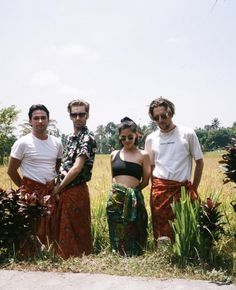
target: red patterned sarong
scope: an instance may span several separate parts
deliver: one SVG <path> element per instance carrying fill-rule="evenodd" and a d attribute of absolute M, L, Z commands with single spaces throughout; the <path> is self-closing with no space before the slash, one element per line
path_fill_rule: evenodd
<path fill-rule="evenodd" d="M 21 243 L 19 252 L 22 257 L 27 258 L 37 253 L 37 252 L 43 244 L 45 247 L 49 246 L 52 241 L 51 220 L 51 214 L 46 215 L 35 221 L 35 233 L 38 243 L 34 240 L 26 238 L 26 240 Z M 22 184 L 20 190 L 24 195 L 24 191 L 29 194 L 37 193 L 40 199 L 52 193 L 54 186 L 54 180 L 45 184 L 43 184 L 25 177 L 24 176 L 22 180 Z M 55 199 L 51 196 L 45 204 L 48 205 L 48 210 L 49 208 L 50 213 L 55 210 Z"/>
<path fill-rule="evenodd" d="M 171 206 L 174 197 L 178 201 L 181 195 L 181 187 L 184 186 L 188 192 L 190 196 L 192 201 L 197 200 L 198 196 L 197 192 L 193 188 L 191 182 L 181 182 L 163 179 L 157 178 L 152 179 L 152 185 L 150 199 L 150 203 L 152 219 L 154 240 L 156 240 L 162 236 L 166 236 L 170 238 L 173 243 L 174 241 L 174 234 L 172 229 L 168 221 L 174 219 L 174 215 Z"/>
<path fill-rule="evenodd" d="M 56 253 L 60 255 L 62 258 L 66 259 L 72 256 L 81 256 L 84 254 L 88 255 L 92 253 L 92 247 L 91 219 L 90 202 L 89 193 L 87 183 L 76 185 L 62 191 L 61 193 L 56 215 L 54 222 L 56 231 L 55 236 L 57 243 Z"/>

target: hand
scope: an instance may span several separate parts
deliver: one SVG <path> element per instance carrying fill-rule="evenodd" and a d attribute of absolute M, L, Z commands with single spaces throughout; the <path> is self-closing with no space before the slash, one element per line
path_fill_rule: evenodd
<path fill-rule="evenodd" d="M 52 194 L 55 195 L 57 202 L 60 198 L 60 183 L 57 183 L 54 188 Z"/>

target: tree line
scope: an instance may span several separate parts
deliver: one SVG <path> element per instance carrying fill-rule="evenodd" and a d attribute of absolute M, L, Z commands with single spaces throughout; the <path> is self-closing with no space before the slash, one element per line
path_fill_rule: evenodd
<path fill-rule="evenodd" d="M 225 128 L 220 126 L 220 122 L 218 118 L 213 118 L 211 125 L 206 125 L 202 128 L 196 128 L 195 131 L 199 139 L 203 152 L 213 151 L 223 149 L 231 143 L 232 138 L 236 138 L 236 122 L 233 123 L 232 127 Z M 95 138 L 97 142 L 98 148 L 98 153 L 103 154 L 108 154 L 113 150 L 119 148 L 119 142 L 117 126 L 114 122 L 109 122 L 106 126 L 102 125 L 98 126 L 95 132 Z M 140 148 L 144 148 L 144 143 L 147 135 L 157 129 L 157 126 L 155 122 L 151 121 L 148 125 L 139 126 L 140 135 L 139 144 Z"/>
<path fill-rule="evenodd" d="M 233 123 L 232 127 L 221 127 L 220 122 L 218 118 L 213 118 L 211 125 L 206 125 L 202 128 L 196 128 L 195 131 L 204 152 L 219 150 L 224 148 L 231 143 L 232 138 L 236 137 L 236 122 Z M 11 106 L 0 109 L 0 164 L 3 164 L 10 154 L 11 147 L 17 138 L 15 134 L 16 127 L 14 125 L 20 111 L 13 105 Z M 110 154 L 114 150 L 120 148 L 117 125 L 113 122 L 110 122 L 106 125 L 99 125 L 96 129 L 94 133 L 97 144 L 97 154 Z M 147 125 L 139 126 L 139 135 L 138 146 L 143 149 L 146 136 L 158 128 L 155 122 L 150 121 Z M 62 144 L 66 138 L 65 134 L 61 133 L 59 129 L 57 128 L 55 120 L 50 120 L 48 129 L 49 134 L 62 138 Z M 31 131 L 30 125 L 27 121 L 19 125 L 20 131 L 20 136 L 25 135 Z"/>

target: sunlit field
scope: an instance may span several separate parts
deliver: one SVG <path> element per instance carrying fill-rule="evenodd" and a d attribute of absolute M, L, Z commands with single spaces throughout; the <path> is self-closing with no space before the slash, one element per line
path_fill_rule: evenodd
<path fill-rule="evenodd" d="M 204 154 L 204 167 L 203 174 L 201 182 L 199 189 L 199 193 L 203 199 L 211 194 L 215 194 L 219 196 L 220 200 L 227 204 L 231 200 L 236 198 L 236 184 L 232 183 L 223 184 L 224 175 L 223 171 L 218 162 L 221 158 L 222 152 L 212 152 Z M 95 161 L 92 180 L 90 181 L 89 185 L 91 193 L 91 198 L 95 203 L 99 200 L 105 199 L 108 194 L 109 189 L 111 185 L 111 180 L 110 159 L 109 155 L 97 155 Z M 143 191 L 143 192 L 147 202 L 148 200 L 150 190 L 150 186 Z"/>
<path fill-rule="evenodd" d="M 223 171 L 218 162 L 221 158 L 222 152 L 212 152 L 204 154 L 204 167 L 203 174 L 201 182 L 199 189 L 199 194 L 203 200 L 208 197 L 213 195 L 221 201 L 225 206 L 229 206 L 229 204 L 232 200 L 236 200 L 236 184 L 232 183 L 223 184 L 224 175 Z M 93 208 L 105 203 L 106 201 L 111 184 L 111 180 L 110 159 L 109 155 L 97 155 L 94 166 L 93 175 L 92 179 L 89 184 L 91 195 L 91 199 L 93 206 Z M 142 191 L 145 197 L 147 208 L 148 210 L 149 200 L 150 186 Z"/>
<path fill-rule="evenodd" d="M 224 174 L 219 162 L 223 153 L 221 152 L 212 152 L 204 154 L 204 167 L 203 174 L 201 182 L 199 189 L 199 193 L 202 199 L 204 199 L 209 196 L 213 194 L 219 198 L 225 205 L 231 201 L 236 199 L 236 184 L 230 182 L 226 184 L 223 184 Z M 92 180 L 90 181 L 89 185 L 91 193 L 91 198 L 94 205 L 99 201 L 102 200 L 107 197 L 111 183 L 110 156 L 108 155 L 97 155 L 95 161 Z M 147 204 L 149 199 L 150 186 L 149 186 L 143 191 Z"/>

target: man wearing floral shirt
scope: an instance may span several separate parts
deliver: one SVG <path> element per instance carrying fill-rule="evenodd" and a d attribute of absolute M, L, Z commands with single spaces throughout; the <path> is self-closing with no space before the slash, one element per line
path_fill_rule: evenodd
<path fill-rule="evenodd" d="M 66 259 L 72 256 L 80 256 L 84 254 L 88 255 L 92 253 L 91 215 L 89 191 L 88 189 L 87 182 L 91 179 L 96 147 L 96 143 L 94 139 L 93 133 L 88 130 L 86 123 L 89 116 L 89 104 L 82 100 L 73 100 L 68 105 L 68 112 L 73 123 L 74 133 L 68 136 L 65 148 L 58 178 L 59 182 L 55 188 L 54 192 L 58 197 L 59 201 L 57 211 L 55 217 L 55 238 L 57 246 L 57 253 Z"/>

